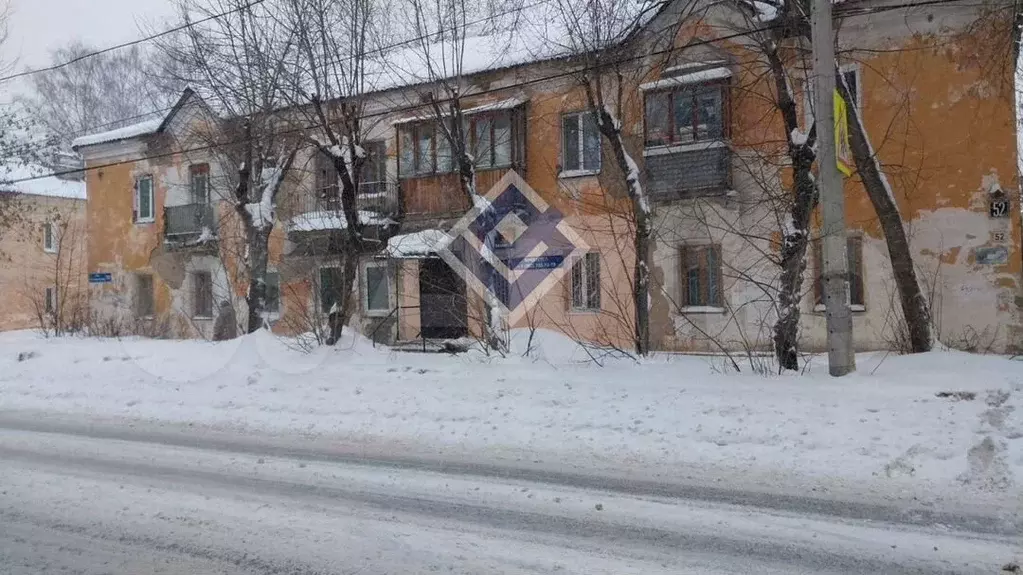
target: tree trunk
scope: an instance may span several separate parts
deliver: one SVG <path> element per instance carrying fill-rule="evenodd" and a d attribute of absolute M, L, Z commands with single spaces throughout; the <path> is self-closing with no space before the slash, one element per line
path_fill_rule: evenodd
<path fill-rule="evenodd" d="M 638 355 L 647 355 L 650 350 L 650 286 L 650 234 L 642 230 L 649 230 L 650 226 L 647 215 L 643 214 L 636 219 L 642 219 L 644 223 L 637 222 L 634 238 L 634 242 L 637 255 L 635 264 L 634 301 L 636 319 L 635 326 L 635 348 Z"/>
<path fill-rule="evenodd" d="M 329 334 L 326 345 L 333 345 L 340 341 L 344 326 L 348 323 L 354 313 L 353 288 L 357 279 L 360 251 L 350 237 L 343 243 L 341 259 L 342 271 L 341 285 L 339 288 L 338 299 L 340 303 L 335 311 L 331 312 L 328 317 Z"/>
<path fill-rule="evenodd" d="M 610 144 L 613 157 L 625 176 L 626 191 L 631 201 L 636 225 L 634 235 L 635 258 L 633 288 L 634 306 L 634 341 L 636 354 L 644 356 L 650 352 L 650 286 L 652 219 L 651 208 L 640 181 L 638 166 L 626 150 L 621 133 L 621 124 L 605 107 L 598 105 L 592 90 L 587 83 L 587 92 L 591 105 L 595 111 L 598 129 Z"/>
<path fill-rule="evenodd" d="M 789 223 L 783 231 L 780 259 L 779 291 L 777 296 L 778 318 L 774 327 L 773 341 L 775 353 L 781 370 L 798 370 L 798 341 L 803 278 L 806 267 L 806 258 L 809 236 L 810 217 L 818 202 L 819 196 L 817 184 L 811 170 L 815 158 L 814 145 L 816 130 L 812 128 L 804 141 L 796 141 L 795 136 L 798 132 L 798 118 L 796 105 L 783 64 L 777 52 L 777 45 L 773 43 L 764 48 L 775 82 L 778 99 L 777 105 L 783 120 L 788 142 L 788 154 L 792 164 L 794 187 L 794 196 L 787 215 Z"/>
<path fill-rule="evenodd" d="M 263 312 L 266 306 L 266 276 L 267 276 L 270 228 L 254 228 L 247 231 L 248 241 L 249 271 L 249 282 L 246 300 L 248 310 L 247 323 L 247 333 L 252 333 L 263 327 Z"/>
<path fill-rule="evenodd" d="M 859 111 L 855 105 L 848 105 L 850 143 L 857 169 L 875 211 L 879 218 L 886 241 L 909 339 L 910 351 L 916 353 L 931 351 L 932 339 L 929 305 L 919 285 L 910 248 L 900 212 L 889 183 L 880 166 L 862 122 Z M 838 89 L 845 102 L 852 102 L 842 74 L 836 71 Z"/>

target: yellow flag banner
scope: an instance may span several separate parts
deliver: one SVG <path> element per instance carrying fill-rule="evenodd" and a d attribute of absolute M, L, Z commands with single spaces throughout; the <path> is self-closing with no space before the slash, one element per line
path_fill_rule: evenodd
<path fill-rule="evenodd" d="M 851 148 L 849 134 L 849 124 L 847 110 L 847 105 L 836 88 L 833 95 L 834 107 L 834 130 L 836 142 L 836 160 L 839 171 L 846 176 L 851 176 L 853 171 L 854 161 L 853 154 Z"/>

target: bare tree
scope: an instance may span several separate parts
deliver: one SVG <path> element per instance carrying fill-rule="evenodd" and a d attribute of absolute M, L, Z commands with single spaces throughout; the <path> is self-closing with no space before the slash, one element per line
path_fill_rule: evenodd
<path fill-rule="evenodd" d="M 584 90 L 587 104 L 617 169 L 632 207 L 632 242 L 634 251 L 633 278 L 634 345 L 636 353 L 644 355 L 650 351 L 651 257 L 653 230 L 653 209 L 642 182 L 639 166 L 630 151 L 623 129 L 623 121 L 635 100 L 642 79 L 670 58 L 678 29 L 687 21 L 688 8 L 683 5 L 677 12 L 678 18 L 671 25 L 646 35 L 641 44 L 624 41 L 640 30 L 661 5 L 653 2 L 636 4 L 625 0 L 598 0 L 587 2 L 559 0 L 557 4 L 558 24 L 564 29 L 568 52 L 578 67 L 577 82 Z M 635 56 L 640 49 L 656 55 L 637 63 Z"/>
<path fill-rule="evenodd" d="M 266 300 L 266 281 L 269 253 L 269 239 L 275 224 L 275 211 L 278 195 L 293 166 L 299 147 L 299 140 L 282 127 L 284 123 L 280 110 L 289 102 L 285 96 L 287 64 L 296 46 L 294 37 L 266 4 L 255 5 L 244 0 L 179 0 L 177 8 L 185 23 L 202 22 L 185 28 L 180 36 L 173 36 L 159 46 L 172 63 L 180 81 L 192 87 L 215 109 L 209 128 L 199 128 L 197 136 L 207 138 L 211 152 L 224 168 L 233 191 L 228 199 L 242 231 L 241 244 L 236 252 L 246 280 L 247 331 L 252 332 L 262 327 Z M 216 120 L 216 112 L 230 119 L 223 122 Z M 220 223 L 221 231 L 232 224 L 230 220 Z"/>
<path fill-rule="evenodd" d="M 87 301 L 83 279 L 86 255 L 83 250 L 85 237 L 84 223 L 76 216 L 74 208 L 68 209 L 54 208 L 40 208 L 42 217 L 29 220 L 33 226 L 43 219 L 49 226 L 50 239 L 53 252 L 36 263 L 40 266 L 26 274 L 23 292 L 34 312 L 40 329 L 46 335 L 61 336 L 77 332 L 84 328 L 87 321 Z M 35 238 L 36 233 L 27 233 L 26 237 Z"/>
<path fill-rule="evenodd" d="M 59 141 L 63 148 L 68 149 L 72 139 L 87 132 L 113 129 L 139 121 L 170 105 L 176 92 L 152 82 L 150 55 L 141 48 L 134 46 L 126 49 L 95 54 L 93 47 L 76 40 L 50 53 L 50 58 L 53 65 L 70 64 L 32 75 L 29 81 L 31 91 L 17 99 L 27 113 Z"/>
<path fill-rule="evenodd" d="M 858 172 L 868 196 L 880 221 L 888 249 L 902 313 L 909 337 L 909 352 L 918 353 L 930 351 L 933 344 L 932 325 L 929 305 L 918 280 L 911 250 L 902 217 L 891 186 L 870 141 L 857 105 L 848 106 L 850 144 Z M 836 86 L 845 102 L 854 102 L 844 75 L 836 67 Z"/>
<path fill-rule="evenodd" d="M 507 345 L 502 318 L 503 307 L 497 294 L 497 257 L 494 251 L 496 243 L 495 212 L 488 198 L 477 187 L 477 159 L 473 153 L 464 103 L 466 98 L 471 96 L 471 84 L 467 77 L 467 52 L 470 48 L 470 40 L 479 35 L 489 35 L 489 42 L 502 42 L 495 4 L 482 5 L 463 0 L 405 0 L 410 16 L 413 50 L 422 69 L 416 75 L 425 85 L 419 92 L 420 101 L 429 111 L 440 139 L 446 144 L 458 178 L 459 189 L 471 206 L 485 222 L 483 227 L 492 231 L 485 237 L 479 253 L 487 278 L 484 293 L 484 338 L 488 346 L 504 351 Z M 402 74 L 408 71 L 397 68 L 393 73 Z"/>
<path fill-rule="evenodd" d="M 357 198 L 368 153 L 363 144 L 369 127 L 362 121 L 364 117 L 368 51 L 373 39 L 372 22 L 379 15 L 373 0 L 288 0 L 282 17 L 296 40 L 296 50 L 290 71 L 288 96 L 294 107 L 304 141 L 333 165 L 329 172 L 337 175 L 337 183 L 327 189 L 336 190 L 337 198 L 321 198 L 328 206 L 339 207 L 343 220 L 341 228 L 330 230 L 335 239 L 331 243 L 339 248 L 341 279 L 337 287 L 335 309 L 328 315 L 329 333 L 325 343 L 332 345 L 340 339 L 342 329 L 354 312 L 352 293 L 357 279 L 360 254 L 379 246 L 366 240 L 364 236 L 366 218 L 361 218 Z"/>

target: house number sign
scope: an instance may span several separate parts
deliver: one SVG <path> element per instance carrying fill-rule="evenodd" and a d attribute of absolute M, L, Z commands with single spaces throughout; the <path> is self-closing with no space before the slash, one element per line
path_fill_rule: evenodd
<path fill-rule="evenodd" d="M 1000 198 L 998 199 L 992 199 L 989 204 L 989 215 L 993 218 L 1004 218 L 1009 216 L 1010 203 L 1008 199 Z"/>

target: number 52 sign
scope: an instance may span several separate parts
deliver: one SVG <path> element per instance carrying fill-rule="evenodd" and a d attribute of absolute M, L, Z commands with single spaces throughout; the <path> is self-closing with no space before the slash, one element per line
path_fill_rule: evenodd
<path fill-rule="evenodd" d="M 989 204 L 989 215 L 993 218 L 1002 218 L 1009 217 L 1010 201 L 1007 199 L 1001 198 L 999 199 L 992 199 Z"/>

